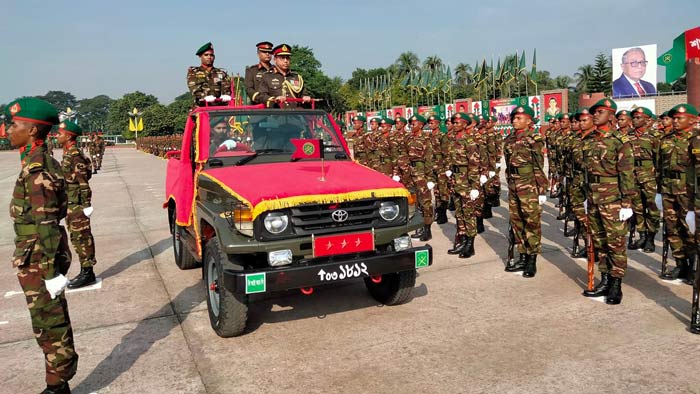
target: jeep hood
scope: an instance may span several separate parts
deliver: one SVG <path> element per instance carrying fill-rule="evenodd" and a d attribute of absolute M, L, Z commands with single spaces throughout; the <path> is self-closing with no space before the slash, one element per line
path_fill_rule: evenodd
<path fill-rule="evenodd" d="M 251 209 L 253 218 L 266 211 L 280 209 L 305 204 L 337 203 L 360 199 L 390 197 L 409 197 L 409 192 L 403 185 L 380 173 L 353 162 L 345 161 L 324 162 L 323 168 L 320 161 L 301 161 L 297 162 L 262 164 L 232 167 L 226 167 L 204 170 L 200 174 L 216 183 Z"/>

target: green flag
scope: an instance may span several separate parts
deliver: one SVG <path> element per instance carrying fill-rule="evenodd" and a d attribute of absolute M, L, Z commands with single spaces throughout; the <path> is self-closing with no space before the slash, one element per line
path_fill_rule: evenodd
<path fill-rule="evenodd" d="M 525 51 L 523 50 L 518 69 L 517 73 L 525 73 L 526 71 L 526 66 Z"/>
<path fill-rule="evenodd" d="M 674 39 L 672 48 L 657 58 L 657 64 L 666 67 L 665 78 L 667 83 L 672 83 L 679 79 L 685 72 L 686 64 L 685 31 L 675 39 Z"/>
<path fill-rule="evenodd" d="M 537 80 L 536 61 L 536 48 L 533 53 L 532 67 L 531 70 L 530 75 L 530 79 L 536 86 L 537 84 Z"/>

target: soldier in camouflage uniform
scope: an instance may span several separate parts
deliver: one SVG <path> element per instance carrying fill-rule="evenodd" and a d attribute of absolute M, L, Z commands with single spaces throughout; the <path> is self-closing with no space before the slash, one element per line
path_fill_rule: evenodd
<path fill-rule="evenodd" d="M 446 169 L 445 157 L 442 149 L 444 141 L 448 136 L 440 130 L 440 119 L 435 115 L 431 115 L 427 118 L 430 135 L 433 157 L 432 164 L 433 178 L 436 186 L 433 190 L 435 198 L 435 221 L 439 224 L 443 224 L 447 222 L 446 212 L 449 198 L 449 194 L 447 182 L 448 180 L 445 174 Z"/>
<path fill-rule="evenodd" d="M 541 251 L 541 206 L 546 200 L 547 180 L 544 171 L 544 143 L 539 135 L 534 133 L 533 127 L 534 110 L 525 104 L 515 108 L 510 115 L 514 130 L 504 141 L 504 152 L 509 193 L 509 203 L 510 221 L 518 248 L 519 260 L 515 263 L 510 262 L 505 271 L 510 272 L 523 271 L 523 277 L 531 278 L 536 275 L 536 262 L 537 256 Z"/>
<path fill-rule="evenodd" d="M 488 202 L 490 206 L 495 207 L 500 206 L 500 197 L 501 187 L 500 176 L 501 160 L 503 156 L 503 139 L 499 131 L 495 129 L 497 122 L 497 118 L 494 116 L 490 116 L 486 125 L 489 138 L 489 144 L 493 146 L 495 150 L 495 154 L 492 159 L 493 167 L 493 174 L 489 173 L 489 180 L 487 186 Z"/>
<path fill-rule="evenodd" d="M 67 283 L 66 274 L 70 264 L 70 254 L 65 231 L 59 223 L 66 215 L 66 187 L 59 163 L 48 154 L 44 141 L 51 127 L 58 122 L 58 113 L 48 102 L 34 98 L 21 98 L 8 104 L 5 110 L 6 119 L 10 122 L 8 131 L 11 144 L 21 150 L 22 168 L 15 185 L 10 206 L 10 215 L 14 223 L 15 239 L 15 249 L 12 259 L 13 267 L 18 269 L 18 278 L 26 298 L 35 337 L 45 356 L 45 378 L 47 386 L 43 394 L 71 393 L 67 382 L 76 374 L 78 356 L 75 351 L 71 326 L 66 299 L 62 292 Z"/>
<path fill-rule="evenodd" d="M 685 220 L 689 227 L 689 232 L 693 233 L 693 238 L 696 245 L 700 240 L 700 233 L 697 229 L 697 225 L 700 221 L 698 217 L 700 213 L 700 135 L 696 132 L 690 140 L 689 149 L 690 163 L 687 176 L 688 206 L 685 207 L 686 213 Z M 684 104 L 686 105 L 674 107 L 674 123 L 679 130 L 686 130 L 693 127 L 693 123 L 698 121 L 698 112 L 692 105 Z M 694 279 L 691 273 L 692 267 L 690 267 L 686 275 L 682 278 L 687 284 L 692 284 Z M 684 108 L 683 112 L 680 112 L 680 108 Z"/>
<path fill-rule="evenodd" d="M 353 159 L 360 163 L 366 163 L 366 150 L 361 141 L 364 134 L 366 118 L 360 115 L 357 115 L 352 118 L 352 124 L 353 130 L 350 131 L 346 137 L 346 139 L 350 147 L 353 154 Z"/>
<path fill-rule="evenodd" d="M 484 211 L 486 196 L 485 192 L 488 179 L 487 175 L 494 165 L 490 162 L 492 158 L 491 153 L 496 151 L 488 146 L 488 140 L 484 134 L 486 122 L 483 116 L 478 116 L 472 113 L 467 113 L 474 125 L 480 125 L 480 128 L 467 126 L 466 132 L 473 138 L 473 143 L 477 146 L 479 158 L 481 166 L 481 172 L 479 178 L 479 195 L 475 203 L 474 215 L 476 216 L 476 228 L 478 234 L 485 232 L 484 221 Z"/>
<path fill-rule="evenodd" d="M 101 170 L 101 166 L 105 152 L 106 146 L 105 140 L 102 137 L 102 136 L 101 132 L 98 132 L 95 141 L 95 145 L 97 154 L 96 161 L 96 168 L 97 170 Z"/>
<path fill-rule="evenodd" d="M 378 167 L 376 170 L 390 177 L 394 175 L 393 162 L 391 158 L 392 153 L 390 144 L 391 132 L 394 122 L 392 119 L 382 118 L 380 122 L 381 127 L 381 131 L 375 135 L 374 142 L 378 158 Z"/>
<path fill-rule="evenodd" d="M 427 241 L 432 238 L 431 227 L 433 220 L 433 215 L 432 196 L 431 191 L 434 187 L 432 166 L 433 158 L 433 153 L 431 140 L 431 136 L 423 132 L 423 128 L 427 120 L 422 115 L 415 115 L 411 117 L 411 131 L 406 141 L 407 158 L 409 164 L 405 171 L 410 177 L 410 183 L 416 190 L 418 206 L 422 212 L 424 223 L 422 230 L 415 233 L 411 238 L 417 238 L 421 241 Z"/>
<path fill-rule="evenodd" d="M 201 65 L 189 67 L 187 74 L 187 84 L 190 92 L 194 100 L 194 106 L 213 104 L 217 97 L 224 103 L 231 101 L 231 80 L 227 73 L 222 69 L 214 67 L 214 60 L 215 58 L 213 46 L 210 42 L 205 44 L 196 51 L 196 55 L 200 57 Z"/>
<path fill-rule="evenodd" d="M 610 126 L 617 109 L 616 103 L 611 99 L 606 98 L 599 101 L 591 107 L 596 130 L 583 136 L 584 185 L 585 185 L 587 213 L 595 249 L 599 256 L 599 269 L 601 273 L 601 280 L 592 291 L 584 290 L 583 295 L 589 297 L 606 296 L 605 303 L 612 305 L 619 304 L 622 299 L 621 283 L 627 268 L 625 237 L 627 230 L 625 221 L 632 217 L 631 201 L 636 193 L 634 181 L 634 157 L 632 147 L 627 136 L 621 135 Z"/>
<path fill-rule="evenodd" d="M 481 176 L 485 174 L 486 169 L 481 162 L 480 149 L 476 143 L 476 137 L 473 131 L 476 121 L 473 114 L 457 113 L 453 118 L 455 137 L 451 142 L 447 155 L 447 162 L 451 164 L 451 169 L 446 171 L 446 175 L 450 178 L 452 191 L 455 197 L 455 216 L 457 223 L 454 248 L 448 250 L 448 254 L 459 254 L 459 258 L 469 258 L 475 254 L 474 245 L 474 239 L 477 234 L 476 221 L 476 213 L 480 203 L 479 199 L 481 186 L 480 181 Z"/>
<path fill-rule="evenodd" d="M 571 159 L 572 163 L 571 172 L 572 176 L 571 181 L 570 194 L 571 206 L 575 216 L 574 236 L 576 237 L 572 250 L 571 256 L 577 258 L 583 258 L 587 257 L 587 249 L 588 241 L 586 235 L 589 230 L 587 225 L 586 210 L 584 203 L 585 199 L 584 182 L 583 142 L 582 135 L 591 133 L 596 130 L 592 115 L 586 107 L 575 113 L 571 120 L 572 130 L 572 135 L 570 145 Z M 578 241 L 582 237 L 585 245 L 581 248 Z"/>
<path fill-rule="evenodd" d="M 364 160 L 359 163 L 376 170 L 379 168 L 379 156 L 377 150 L 376 139 L 379 132 L 379 118 L 373 117 L 369 123 L 370 128 L 369 131 L 364 131 L 358 139 L 358 142 L 364 152 Z"/>
<path fill-rule="evenodd" d="M 96 264 L 95 253 L 95 246 L 90 224 L 90 216 L 92 212 L 91 199 L 92 193 L 88 182 L 91 176 L 89 160 L 77 149 L 76 140 L 78 136 L 82 135 L 82 129 L 75 123 L 68 121 L 63 121 L 59 126 L 59 134 L 58 141 L 62 146 L 64 151 L 61 166 L 66 183 L 67 195 L 68 200 L 66 222 L 71 241 L 79 257 L 81 269 L 79 274 L 69 282 L 68 288 L 78 288 L 92 284 L 97 281 L 92 267 Z"/>
<path fill-rule="evenodd" d="M 404 118 L 399 116 L 394 119 L 395 125 L 395 129 L 390 138 L 391 153 L 391 159 L 394 164 L 394 173 L 392 178 L 396 181 L 403 182 L 406 186 L 410 185 L 410 173 L 406 170 L 409 165 L 407 158 L 406 144 L 407 136 L 405 129 L 408 121 Z"/>
<path fill-rule="evenodd" d="M 689 236 L 689 229 L 685 219 L 686 211 L 692 203 L 689 199 L 688 182 L 687 176 L 690 169 L 691 151 L 690 142 L 697 134 L 693 129 L 693 122 L 698 111 L 688 104 L 682 104 L 674 107 L 667 113 L 673 120 L 673 129 L 661 139 L 657 162 L 658 164 L 657 182 L 660 193 L 655 198 L 657 205 L 662 205 L 664 223 L 666 227 L 666 236 L 669 242 L 672 254 L 676 261 L 676 266 L 672 272 L 661 272 L 661 278 L 667 280 L 679 279 L 692 280 L 692 260 L 696 255 L 696 246 L 693 238 Z"/>
<path fill-rule="evenodd" d="M 549 121 L 549 126 L 546 132 L 546 140 L 545 140 L 547 151 L 549 179 L 551 184 L 550 193 L 550 198 L 557 198 L 559 195 L 559 187 L 557 170 L 558 168 L 558 149 L 557 142 L 558 138 L 558 133 L 560 129 L 560 122 L 556 117 L 552 117 Z M 559 203 L 555 206 L 559 207 Z"/>
<path fill-rule="evenodd" d="M 636 217 L 636 231 L 640 234 L 640 238 L 629 247 L 629 249 L 643 249 L 647 254 L 655 251 L 654 239 L 659 227 L 660 213 L 654 201 L 657 189 L 655 161 L 659 146 L 659 140 L 651 134 L 647 126 L 648 120 L 656 117 L 648 108 L 638 107 L 632 111 L 631 126 L 626 133 L 633 147 L 635 169 L 634 174 L 638 193 L 632 201 L 632 207 Z M 627 119 L 618 115 L 618 125 L 626 126 Z"/>

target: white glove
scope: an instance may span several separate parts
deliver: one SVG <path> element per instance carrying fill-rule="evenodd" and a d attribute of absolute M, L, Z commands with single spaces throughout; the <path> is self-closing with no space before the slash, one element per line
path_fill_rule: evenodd
<path fill-rule="evenodd" d="M 588 211 L 588 204 L 587 200 L 584 200 L 583 204 L 584 208 L 584 211 L 587 215 Z"/>
<path fill-rule="evenodd" d="M 220 98 L 223 102 L 228 102 L 232 100 L 230 99 L 232 99 L 230 95 L 221 95 Z"/>
<path fill-rule="evenodd" d="M 479 196 L 479 191 L 475 189 L 472 189 L 469 194 L 470 198 L 472 201 L 476 200 Z"/>
<path fill-rule="evenodd" d="M 236 148 L 237 144 L 235 141 L 231 140 L 225 140 L 219 147 L 224 146 L 228 149 L 226 150 L 231 150 Z"/>
<path fill-rule="evenodd" d="M 453 174 L 451 170 L 447 170 L 446 172 L 445 170 L 445 174 L 447 177 L 451 177 L 452 173 Z"/>
<path fill-rule="evenodd" d="M 501 169 L 501 163 L 499 162 L 497 163 L 496 164 L 496 169 L 499 170 Z"/>
<path fill-rule="evenodd" d="M 689 229 L 689 233 L 694 234 L 696 229 L 695 216 L 695 212 L 693 211 L 689 211 L 686 215 L 685 219 L 687 224 L 688 224 Z"/>
<path fill-rule="evenodd" d="M 246 137 L 246 141 L 249 142 L 251 141 L 251 137 Z"/>
<path fill-rule="evenodd" d="M 484 185 L 487 181 L 489 179 L 485 176 L 487 175 L 481 175 L 480 178 L 480 185 Z"/>
<path fill-rule="evenodd" d="M 83 209 L 83 212 L 85 216 L 90 217 L 94 210 L 95 209 L 91 206 L 90 206 Z"/>
<path fill-rule="evenodd" d="M 547 199 L 546 195 L 539 195 L 538 198 L 539 205 L 541 205 L 545 203 Z"/>
<path fill-rule="evenodd" d="M 428 181 L 430 182 L 427 182 L 427 186 L 429 190 L 431 190 L 435 187 L 435 183 L 431 182 L 433 181 Z"/>
<path fill-rule="evenodd" d="M 204 97 L 204 101 L 206 101 L 208 103 L 214 102 L 216 98 L 213 95 L 209 95 Z"/>
<path fill-rule="evenodd" d="M 633 216 L 633 212 L 631 208 L 621 208 L 619 215 L 619 220 L 621 221 L 625 221 Z"/>
<path fill-rule="evenodd" d="M 394 175 L 393 177 L 392 175 L 392 179 L 397 182 L 400 182 L 400 177 L 398 175 Z"/>
<path fill-rule="evenodd" d="M 488 177 L 491 178 L 493 178 L 495 176 L 495 172 L 493 171 L 489 171 L 488 173 Z"/>
<path fill-rule="evenodd" d="M 45 285 L 48 292 L 50 293 L 51 299 L 55 299 L 55 297 L 61 294 L 69 282 L 67 278 L 64 275 L 60 274 L 54 278 L 49 280 L 45 280 Z"/>
<path fill-rule="evenodd" d="M 663 211 L 662 196 L 661 194 L 657 193 L 655 196 L 655 203 L 659 211 Z"/>

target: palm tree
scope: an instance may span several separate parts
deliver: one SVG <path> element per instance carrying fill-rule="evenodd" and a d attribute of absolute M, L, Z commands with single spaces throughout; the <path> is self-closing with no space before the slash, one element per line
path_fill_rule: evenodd
<path fill-rule="evenodd" d="M 471 64 L 459 63 L 455 69 L 455 81 L 457 85 L 465 85 L 471 82 L 473 75 L 472 76 L 473 70 Z"/>
<path fill-rule="evenodd" d="M 395 63 L 398 69 L 399 75 L 404 75 L 411 72 L 419 69 L 420 60 L 416 54 L 412 52 L 408 51 L 400 54 Z"/>
<path fill-rule="evenodd" d="M 441 68 L 443 64 L 442 60 L 436 55 L 434 55 L 426 58 L 423 63 L 423 67 L 433 71 L 437 70 Z"/>
<path fill-rule="evenodd" d="M 576 89 L 580 92 L 590 93 L 589 89 L 589 85 L 593 77 L 593 69 L 592 65 L 588 64 L 579 67 L 577 72 L 573 75 L 576 81 Z"/>
<path fill-rule="evenodd" d="M 557 88 L 560 89 L 568 89 L 568 88 L 572 81 L 572 78 L 568 76 L 564 75 L 556 77 L 554 82 Z"/>

